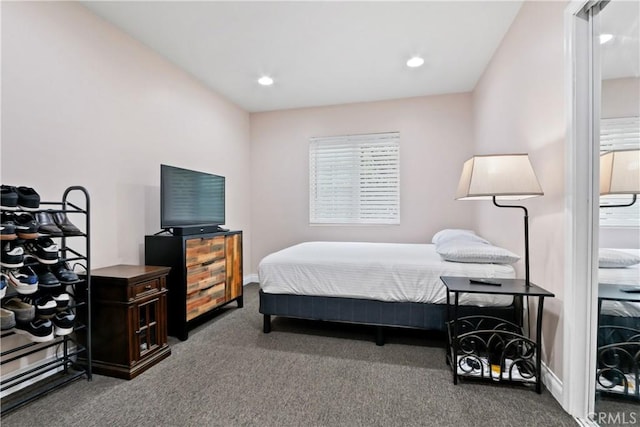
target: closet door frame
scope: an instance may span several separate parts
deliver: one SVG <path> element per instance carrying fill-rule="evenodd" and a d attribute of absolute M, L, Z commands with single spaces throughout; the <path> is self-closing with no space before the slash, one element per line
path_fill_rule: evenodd
<path fill-rule="evenodd" d="M 594 37 L 599 31 L 599 11 L 608 1 L 593 1 L 575 0 L 570 2 L 565 11 L 565 63 L 567 128 L 565 168 L 566 193 L 565 210 L 565 294 L 563 332 L 563 392 L 562 407 L 583 425 L 598 425 L 591 420 L 594 412 L 597 320 L 597 269 L 599 185 L 599 128 L 601 83 L 600 72 L 599 44 L 594 42 Z"/>

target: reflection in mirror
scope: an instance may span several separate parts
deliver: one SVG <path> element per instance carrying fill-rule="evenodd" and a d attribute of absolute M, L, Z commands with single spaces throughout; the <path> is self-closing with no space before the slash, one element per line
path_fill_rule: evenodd
<path fill-rule="evenodd" d="M 607 4 L 600 14 L 600 36 L 593 41 L 599 44 L 602 76 L 600 139 L 600 198 L 598 323 L 598 349 L 597 353 L 595 419 L 601 425 L 640 423 L 640 386 L 639 382 L 640 356 L 640 201 L 635 197 L 640 191 L 640 2 L 612 1 Z"/>

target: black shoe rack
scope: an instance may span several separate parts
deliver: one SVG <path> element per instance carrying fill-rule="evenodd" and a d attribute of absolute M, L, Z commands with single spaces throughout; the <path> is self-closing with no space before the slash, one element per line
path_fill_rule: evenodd
<path fill-rule="evenodd" d="M 4 365 L 40 352 L 46 354 L 53 352 L 52 356 L 31 365 L 24 370 L 20 369 L 2 379 L 0 390 L 4 396 L 0 399 L 2 416 L 44 395 L 81 378 L 92 379 L 91 332 L 90 322 L 91 316 L 90 298 L 91 294 L 90 259 L 90 198 L 87 190 L 80 186 L 71 186 L 64 191 L 61 202 L 40 202 L 40 210 L 55 213 L 65 213 L 71 222 L 77 225 L 84 221 L 84 232 L 78 236 L 52 237 L 59 240 L 59 257 L 69 265 L 84 280 L 72 285 L 62 285 L 71 298 L 69 308 L 75 313 L 75 324 L 73 333 L 69 335 L 56 336 L 53 340 L 41 343 L 32 342 L 11 348 L 1 342 L 0 364 Z M 7 341 L 7 337 L 15 334 L 12 330 L 1 334 L 2 341 Z"/>

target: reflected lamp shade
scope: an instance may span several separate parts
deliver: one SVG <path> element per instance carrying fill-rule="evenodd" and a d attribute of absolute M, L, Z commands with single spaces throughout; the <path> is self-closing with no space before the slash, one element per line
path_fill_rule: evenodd
<path fill-rule="evenodd" d="M 604 153 L 600 156 L 600 195 L 621 194 L 640 194 L 640 150 L 636 149 L 630 150 L 611 151 Z"/>
<path fill-rule="evenodd" d="M 501 154 L 499 155 L 481 155 L 475 156 L 465 162 L 456 193 L 456 200 L 482 200 L 495 198 L 499 200 L 518 200 L 544 195 L 527 154 Z"/>

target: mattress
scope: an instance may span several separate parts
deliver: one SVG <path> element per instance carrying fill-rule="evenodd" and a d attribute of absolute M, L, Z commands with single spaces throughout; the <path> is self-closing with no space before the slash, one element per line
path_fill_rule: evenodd
<path fill-rule="evenodd" d="M 432 244 L 367 243 L 359 242 L 305 242 L 278 251 L 263 258 L 258 267 L 260 286 L 264 293 L 338 297 L 368 299 L 389 302 L 409 302 L 446 304 L 446 290 L 439 276 L 463 276 L 487 278 L 515 278 L 513 266 L 500 264 L 462 263 L 443 261 Z M 464 305 L 491 306 L 509 306 L 514 297 L 505 295 L 461 294 L 459 304 Z"/>
<path fill-rule="evenodd" d="M 604 283 L 622 285 L 640 285 L 640 263 L 636 265 L 622 268 L 599 268 L 598 273 L 598 279 L 599 283 Z M 601 314 L 622 317 L 640 317 L 640 302 L 616 301 L 610 301 L 606 300 L 602 302 Z M 640 255 L 640 250 L 636 249 L 616 249 L 614 250 Z"/>

